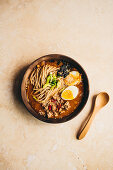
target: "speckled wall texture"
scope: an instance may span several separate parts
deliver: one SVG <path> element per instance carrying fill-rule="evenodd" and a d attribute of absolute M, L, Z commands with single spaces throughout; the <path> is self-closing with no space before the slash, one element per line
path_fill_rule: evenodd
<path fill-rule="evenodd" d="M 113 0 L 32 0 L 0 0 L 0 170 L 82 170 L 113 170 L 113 88 Z M 85 107 L 77 117 L 66 123 L 54 125 L 44 123 L 34 118 L 26 109 L 22 103 L 20 97 L 19 85 L 22 75 L 22 74 L 28 64 L 39 57 L 51 53 L 57 53 L 64 54 L 73 58 L 81 64 L 88 74 L 90 86 L 90 94 L 89 99 Z M 101 91 L 105 91 L 108 92 L 110 96 L 110 103 L 100 111 L 97 115 L 87 135 L 83 140 L 79 141 L 75 138 L 77 132 L 83 120 L 87 116 L 91 109 L 92 97 Z"/>

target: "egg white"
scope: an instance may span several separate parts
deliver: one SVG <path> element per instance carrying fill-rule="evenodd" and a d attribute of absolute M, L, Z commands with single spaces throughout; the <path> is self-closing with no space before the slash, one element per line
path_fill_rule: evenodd
<path fill-rule="evenodd" d="M 64 91 L 69 90 L 72 92 L 74 98 L 76 98 L 79 92 L 79 89 L 75 86 L 71 86 L 67 87 L 62 93 L 64 92 Z M 65 100 L 74 100 L 72 99 L 66 99 L 62 97 L 62 94 L 61 95 L 62 99 Z"/>
<path fill-rule="evenodd" d="M 74 74 L 72 75 L 76 76 L 77 72 L 78 71 L 71 71 L 70 74 Z"/>

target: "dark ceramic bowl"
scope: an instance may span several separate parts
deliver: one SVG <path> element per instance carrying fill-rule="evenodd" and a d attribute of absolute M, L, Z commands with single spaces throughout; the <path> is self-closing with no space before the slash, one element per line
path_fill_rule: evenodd
<path fill-rule="evenodd" d="M 51 55 L 47 55 L 39 58 L 32 63 L 31 63 L 26 72 L 23 78 L 23 80 L 21 86 L 21 93 L 23 101 L 26 107 L 31 114 L 38 119 L 45 122 L 52 123 L 60 123 L 68 121 L 76 116 L 84 107 L 88 99 L 89 93 L 89 85 L 87 76 L 83 68 L 73 59 L 69 57 L 63 55 L 57 54 L 49 54 Z M 60 119 L 56 119 L 50 118 L 52 119 L 48 118 L 50 119 L 44 117 L 39 114 L 34 110 L 33 109 L 29 103 L 27 99 L 26 92 L 26 88 L 25 84 L 30 74 L 35 66 L 39 63 L 43 61 L 54 60 L 52 59 L 57 60 L 63 60 L 73 65 L 82 75 L 83 82 L 84 88 L 83 97 L 80 104 L 79 105 L 71 114 Z"/>

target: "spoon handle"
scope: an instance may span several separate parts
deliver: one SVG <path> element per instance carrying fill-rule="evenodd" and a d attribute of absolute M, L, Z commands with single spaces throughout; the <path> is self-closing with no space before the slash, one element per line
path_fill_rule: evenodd
<path fill-rule="evenodd" d="M 79 139 L 79 136 L 87 124 L 91 116 L 91 114 L 89 114 L 82 123 L 82 124 L 77 134 L 77 138 Z"/>
<path fill-rule="evenodd" d="M 84 138 L 88 131 L 91 125 L 92 121 L 93 121 L 96 114 L 98 110 L 96 109 L 94 109 L 93 113 L 86 118 L 88 119 L 86 119 L 78 133 L 77 137 L 80 141 L 83 137 Z"/>

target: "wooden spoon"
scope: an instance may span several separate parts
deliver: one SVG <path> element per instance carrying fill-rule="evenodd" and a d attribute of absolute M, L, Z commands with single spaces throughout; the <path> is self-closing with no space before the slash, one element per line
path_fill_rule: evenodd
<path fill-rule="evenodd" d="M 88 116 L 87 121 L 86 119 L 82 126 L 82 129 L 81 127 L 78 133 L 77 137 L 80 141 L 84 136 L 85 138 L 85 136 L 87 133 L 91 125 L 92 121 L 93 121 L 95 116 L 98 111 L 108 103 L 109 99 L 109 95 L 107 93 L 103 92 L 102 92 L 98 94 L 95 101 L 94 109 L 92 114 Z"/>

